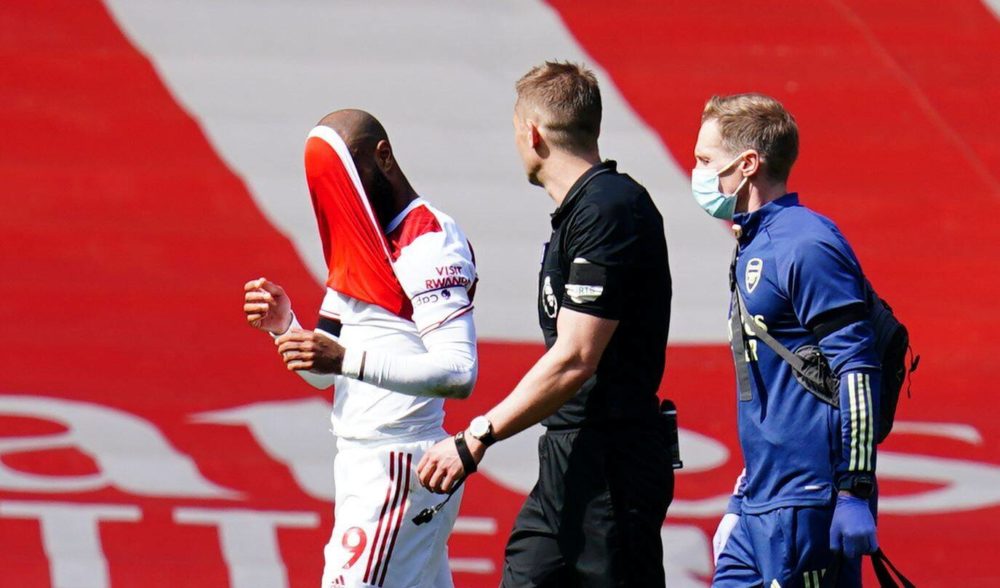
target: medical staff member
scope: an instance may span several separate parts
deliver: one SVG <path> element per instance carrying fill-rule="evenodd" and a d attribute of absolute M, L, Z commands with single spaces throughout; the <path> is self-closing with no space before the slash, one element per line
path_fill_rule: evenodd
<path fill-rule="evenodd" d="M 837 586 L 860 586 L 860 556 L 877 548 L 875 513 L 876 431 L 880 366 L 875 353 L 873 330 L 865 312 L 865 279 L 855 253 L 834 223 L 802 205 L 797 194 L 787 191 L 788 176 L 798 154 L 798 130 L 795 120 L 776 99 L 754 93 L 712 98 L 705 106 L 695 151 L 696 166 L 691 175 L 694 198 L 711 216 L 732 221 L 737 243 L 731 274 L 730 334 L 737 373 L 738 431 L 745 467 L 714 540 L 717 564 L 713 587 L 782 586 L 818 586 L 831 565 L 839 568 Z M 788 364 L 753 334 L 763 329 L 789 350 L 817 345 L 839 381 L 839 407 L 829 405 L 804 389 Z M 746 307 L 741 313 L 737 293 Z"/>

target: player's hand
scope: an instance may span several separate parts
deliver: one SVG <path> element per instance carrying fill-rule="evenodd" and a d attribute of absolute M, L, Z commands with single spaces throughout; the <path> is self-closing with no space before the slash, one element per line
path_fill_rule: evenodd
<path fill-rule="evenodd" d="M 842 551 L 847 558 L 854 558 L 866 554 L 875 552 L 878 548 L 876 533 L 876 524 L 867 500 L 856 497 L 842 491 L 838 496 L 833 515 L 830 533 L 830 546 L 832 551 L 837 552 Z"/>
<path fill-rule="evenodd" d="M 309 371 L 326 374 L 342 374 L 342 365 L 345 352 L 345 348 L 331 338 L 313 331 L 294 329 L 274 340 L 288 369 L 292 371 Z"/>
<path fill-rule="evenodd" d="M 246 283 L 244 287 L 244 310 L 248 323 L 255 328 L 277 334 L 287 331 L 292 321 L 291 303 L 288 297 L 280 286 L 269 281 L 265 278 L 260 278 Z"/>
<path fill-rule="evenodd" d="M 439 442 L 428 450 L 421 459 L 417 467 L 417 472 L 421 485 L 435 493 L 448 493 L 455 484 L 463 478 L 466 474 L 453 437 L 449 437 Z M 478 439 L 466 434 L 465 440 L 477 464 L 483 459 L 486 447 Z"/>
<path fill-rule="evenodd" d="M 713 553 L 715 565 L 717 564 L 720 555 L 723 551 L 733 530 L 739 522 L 740 515 L 733 513 L 726 513 L 721 520 L 713 537 Z"/>

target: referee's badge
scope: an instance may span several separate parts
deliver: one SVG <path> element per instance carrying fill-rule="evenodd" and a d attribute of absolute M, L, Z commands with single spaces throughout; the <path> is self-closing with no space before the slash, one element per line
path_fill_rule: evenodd
<path fill-rule="evenodd" d="M 550 318 L 556 318 L 558 311 L 558 302 L 552 285 L 550 276 L 546 276 L 544 282 L 542 290 L 542 304 L 545 314 Z"/>
<path fill-rule="evenodd" d="M 752 258 L 747 263 L 745 271 L 745 286 L 748 293 L 752 293 L 760 281 L 762 273 L 763 261 L 761 258 Z"/>

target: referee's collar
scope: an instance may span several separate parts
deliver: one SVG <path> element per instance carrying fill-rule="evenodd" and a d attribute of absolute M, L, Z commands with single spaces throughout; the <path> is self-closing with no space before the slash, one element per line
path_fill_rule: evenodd
<path fill-rule="evenodd" d="M 578 199 L 578 195 L 582 192 L 594 177 L 607 172 L 617 172 L 617 163 L 613 160 L 606 160 L 594 165 L 578 178 L 576 182 L 572 185 L 563 201 L 551 215 L 554 229 L 559 223 L 573 207 Z"/>

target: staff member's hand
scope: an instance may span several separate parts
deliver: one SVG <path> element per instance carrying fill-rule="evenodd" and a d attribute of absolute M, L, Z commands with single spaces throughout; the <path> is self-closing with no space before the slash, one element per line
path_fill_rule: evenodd
<path fill-rule="evenodd" d="M 279 352 L 290 371 L 311 371 L 315 373 L 332 374 L 342 374 L 342 365 L 345 352 L 345 348 L 331 338 L 312 331 L 294 329 L 274 340 Z"/>
<path fill-rule="evenodd" d="M 466 473 L 453 437 L 449 437 L 439 442 L 428 450 L 421 459 L 417 467 L 417 474 L 422 486 L 435 493 L 448 493 L 456 483 L 464 477 Z M 464 436 L 469 449 L 477 464 L 481 461 L 485 453 L 486 447 L 477 439 L 468 434 Z"/>
<path fill-rule="evenodd" d="M 255 328 L 276 334 L 284 332 L 288 329 L 292 321 L 291 303 L 288 297 L 280 286 L 269 281 L 265 278 L 260 278 L 246 283 L 244 287 L 244 310 L 248 323 Z"/>
<path fill-rule="evenodd" d="M 874 553 L 878 548 L 876 523 L 870 509 L 868 500 L 853 496 L 842 490 L 838 495 L 834 510 L 830 533 L 830 548 L 835 552 L 843 551 L 844 555 L 849 558 L 855 558 L 865 554 Z"/>

